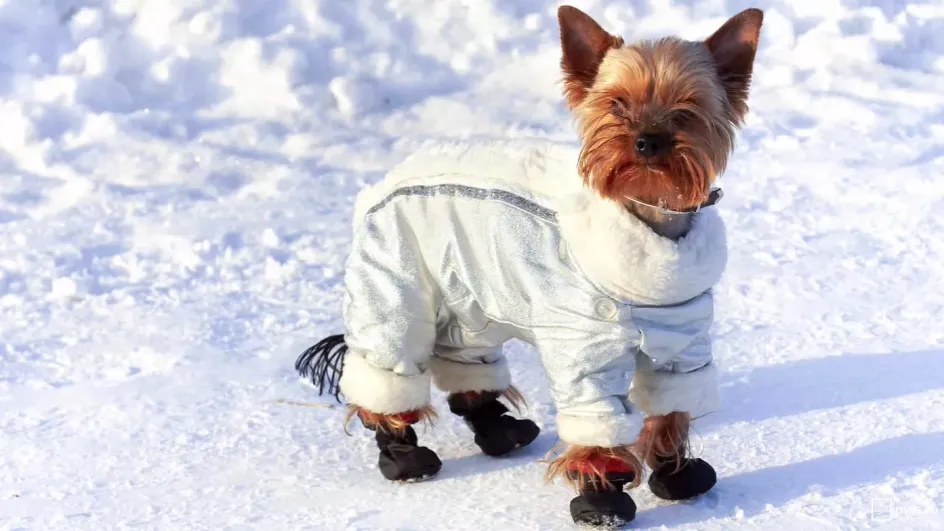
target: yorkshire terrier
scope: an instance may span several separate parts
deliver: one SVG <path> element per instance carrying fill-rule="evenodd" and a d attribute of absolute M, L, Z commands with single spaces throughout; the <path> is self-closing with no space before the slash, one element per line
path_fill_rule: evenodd
<path fill-rule="evenodd" d="M 344 334 L 326 338 L 300 355 L 295 368 L 315 383 L 345 397 L 351 414 L 376 435 L 381 473 L 392 481 L 414 481 L 435 476 L 443 465 L 434 451 L 419 444 L 413 425 L 436 416 L 430 401 L 431 383 L 447 393 L 449 410 L 464 419 L 483 453 L 499 457 L 532 443 L 541 431 L 534 422 L 512 416 L 508 407 L 525 402 L 513 385 L 502 345 L 513 337 L 534 345 L 541 357 L 556 411 L 557 434 L 567 448 L 549 462 L 548 477 L 566 478 L 579 493 L 569 507 L 575 523 L 620 526 L 634 519 L 637 507 L 625 489 L 637 486 L 649 466 L 648 487 L 660 499 L 689 499 L 711 490 L 718 478 L 709 463 L 690 454 L 689 423 L 719 406 L 717 372 L 711 353 L 712 291 L 727 264 L 724 226 L 712 205 L 722 196 L 713 185 L 726 166 L 748 106 L 748 93 L 763 14 L 752 8 L 733 16 L 703 42 L 670 37 L 627 45 L 578 9 L 564 5 L 559 12 L 564 98 L 578 125 L 580 150 L 488 145 L 441 146 L 419 151 L 359 194 L 355 205 L 352 250 L 345 267 Z"/>

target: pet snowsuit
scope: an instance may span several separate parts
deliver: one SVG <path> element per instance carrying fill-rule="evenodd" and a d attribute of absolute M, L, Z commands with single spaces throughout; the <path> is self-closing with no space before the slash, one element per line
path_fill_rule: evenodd
<path fill-rule="evenodd" d="M 660 237 L 618 203 L 603 198 L 585 186 L 576 172 L 576 150 L 569 146 L 524 147 L 518 143 L 432 147 L 419 151 L 388 173 L 382 181 L 361 191 L 356 200 L 351 254 L 346 266 L 343 314 L 348 351 L 339 387 L 349 402 L 376 413 L 403 413 L 429 404 L 431 381 L 446 392 L 505 390 L 512 382 L 501 344 L 514 337 L 537 347 L 548 379 L 560 438 L 570 444 L 611 447 L 635 441 L 643 416 L 685 411 L 697 417 L 718 407 L 718 386 L 708 333 L 713 317 L 712 286 L 719 280 L 727 260 L 724 225 L 712 207 L 695 214 L 690 232 L 677 242 Z"/>

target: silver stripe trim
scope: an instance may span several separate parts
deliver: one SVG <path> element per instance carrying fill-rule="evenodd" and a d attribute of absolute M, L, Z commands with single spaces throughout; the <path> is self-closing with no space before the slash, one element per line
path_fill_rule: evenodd
<path fill-rule="evenodd" d="M 486 189 L 463 185 L 453 184 L 442 184 L 440 185 L 419 185 L 404 187 L 394 191 L 368 210 L 366 214 L 368 216 L 381 209 L 394 199 L 403 196 L 415 196 L 434 197 L 439 196 L 458 197 L 483 200 L 492 200 L 505 203 L 549 221 L 556 221 L 556 213 L 552 210 L 544 207 L 510 192 L 496 189 Z"/>

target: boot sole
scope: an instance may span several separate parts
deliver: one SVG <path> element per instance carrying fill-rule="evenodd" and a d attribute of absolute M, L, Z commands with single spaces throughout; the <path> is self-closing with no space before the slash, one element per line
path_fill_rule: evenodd
<path fill-rule="evenodd" d="M 398 480 L 393 480 L 394 483 L 410 484 L 426 482 L 432 480 L 438 476 L 438 472 L 436 472 L 431 474 L 418 477 L 400 479 Z"/>
<path fill-rule="evenodd" d="M 581 495 L 571 501 L 570 509 L 572 518 L 575 524 L 604 529 L 613 529 L 627 525 L 635 519 L 637 510 L 636 504 L 627 493 L 621 491 L 605 494 L 602 499 L 591 495 Z"/>
<path fill-rule="evenodd" d="M 442 469 L 436 468 L 438 469 L 428 472 L 422 472 L 418 474 L 394 479 L 386 478 L 389 481 L 396 483 L 418 483 L 430 480 L 437 476 Z"/>

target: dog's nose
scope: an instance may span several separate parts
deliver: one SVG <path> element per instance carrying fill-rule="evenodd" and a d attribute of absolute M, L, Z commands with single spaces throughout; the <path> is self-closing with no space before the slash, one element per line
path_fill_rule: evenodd
<path fill-rule="evenodd" d="M 658 133 L 642 133 L 636 138 L 635 145 L 636 152 L 641 156 L 647 158 L 658 156 L 666 152 L 671 147 L 671 138 L 668 134 Z"/>

